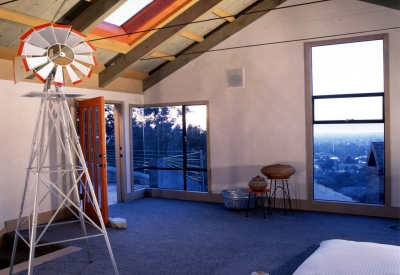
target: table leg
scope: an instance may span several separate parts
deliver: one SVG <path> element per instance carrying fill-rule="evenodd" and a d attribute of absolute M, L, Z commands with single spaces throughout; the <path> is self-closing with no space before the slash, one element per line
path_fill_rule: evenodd
<path fill-rule="evenodd" d="M 247 212 L 246 217 L 248 217 L 249 208 L 250 206 L 251 194 L 249 193 L 248 197 L 248 201 Z"/>
<path fill-rule="evenodd" d="M 264 197 L 261 193 L 261 201 L 262 207 L 264 218 L 265 219 L 266 218 L 265 215 L 265 207 L 264 203 L 265 205 Z"/>
<path fill-rule="evenodd" d="M 286 180 L 287 189 L 288 203 L 289 201 L 290 210 L 292 210 L 290 197 L 290 193 L 288 185 L 288 180 Z"/>

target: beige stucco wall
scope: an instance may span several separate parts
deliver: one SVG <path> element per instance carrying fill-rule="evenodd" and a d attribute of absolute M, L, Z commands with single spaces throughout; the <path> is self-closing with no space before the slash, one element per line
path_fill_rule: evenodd
<path fill-rule="evenodd" d="M 0 80 L 0 127 L 1 131 L 0 140 L 0 224 L 0 230 L 3 228 L 4 222 L 18 217 L 23 191 L 24 184 L 26 176 L 25 172 L 28 165 L 31 144 L 35 126 L 40 100 L 39 98 L 26 98 L 20 96 L 33 91 L 43 91 L 43 84 L 35 84 L 23 82 L 16 84 L 8 80 Z M 124 145 L 125 155 L 129 155 L 129 117 L 129 104 L 143 104 L 143 96 L 139 94 L 122 93 L 80 88 L 78 86 L 75 88 L 64 87 L 64 92 L 79 93 L 86 94 L 81 98 L 91 98 L 99 96 L 104 96 L 106 101 L 114 101 L 123 103 L 124 121 L 124 129 L 125 143 Z M 45 200 L 40 207 L 40 212 L 44 212 L 57 208 L 58 202 L 53 199 L 53 201 Z M 127 170 L 126 179 L 128 183 L 130 180 L 130 175 Z M 50 153 L 58 152 L 57 148 Z M 45 191 L 45 187 L 41 186 L 42 191 Z M 124 160 L 128 162 L 128 157 Z"/>
<path fill-rule="evenodd" d="M 212 193 L 219 193 L 222 189 L 244 187 L 251 178 L 259 174 L 262 166 L 276 163 L 289 164 L 295 167 L 297 172 L 290 182 L 292 198 L 307 199 L 306 168 L 306 145 L 304 43 L 313 39 L 307 39 L 303 41 L 289 42 L 238 49 L 206 53 L 146 91 L 144 95 L 146 104 L 176 102 L 209 101 L 209 120 L 211 187 Z M 273 11 L 239 32 L 216 47 L 217 49 L 310 38 L 331 36 L 400 26 L 400 11 L 352 0 L 336 0 L 327 2 Z M 366 35 L 376 33 L 389 33 L 390 53 L 390 113 L 392 206 L 400 206 L 400 168 L 400 139 L 398 138 L 400 130 L 399 87 L 400 57 L 400 33 L 399 28 L 387 31 L 367 32 Z M 225 89 L 225 70 L 245 67 L 245 88 Z M 309 2 L 300 0 L 288 0 L 283 6 Z M 334 38 L 347 37 L 343 35 Z"/>

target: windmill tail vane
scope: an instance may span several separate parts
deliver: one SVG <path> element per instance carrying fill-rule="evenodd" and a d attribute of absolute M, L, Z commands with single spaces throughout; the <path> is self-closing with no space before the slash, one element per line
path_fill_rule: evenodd
<path fill-rule="evenodd" d="M 83 76 L 90 78 L 93 72 L 91 68 L 92 65 L 97 66 L 98 64 L 92 53 L 96 51 L 95 47 L 85 40 L 86 35 L 72 29 L 71 26 L 48 23 L 39 26 L 33 27 L 22 36 L 17 55 L 23 58 L 19 59 L 15 58 L 14 63 L 18 62 L 22 63 L 20 67 L 14 64 L 14 79 L 16 84 L 19 80 L 16 76 L 22 73 L 15 71 L 22 66 L 29 75 L 32 71 L 35 76 L 43 82 L 54 74 L 53 84 L 60 86 L 64 86 L 67 81 L 73 84 L 77 84 L 81 82 Z"/>

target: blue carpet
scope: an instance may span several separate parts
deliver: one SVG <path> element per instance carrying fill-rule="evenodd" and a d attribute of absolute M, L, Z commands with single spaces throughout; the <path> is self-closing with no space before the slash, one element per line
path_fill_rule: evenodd
<path fill-rule="evenodd" d="M 318 248 L 320 242 L 330 239 L 340 239 L 373 242 L 396 245 L 400 245 L 400 230 L 388 227 L 398 221 L 392 219 L 299 211 L 292 211 L 285 215 L 282 210 L 275 210 L 264 219 L 261 211 L 251 212 L 247 218 L 245 212 L 228 211 L 223 204 L 195 202 L 153 198 L 146 198 L 134 201 L 116 204 L 109 207 L 109 216 L 126 218 L 128 229 L 107 229 L 120 275 L 134 274 L 139 275 L 188 275 L 250 275 L 253 270 L 265 270 L 271 275 L 288 275 L 293 273 L 302 262 Z M 86 249 L 77 252 L 38 266 L 34 270 L 35 274 L 66 274 L 70 275 L 91 274 L 114 274 L 109 255 L 102 237 L 90 239 L 94 262 L 90 264 L 87 261 Z M 71 224 L 50 234 L 58 235 L 77 233 L 80 229 L 79 224 Z M 83 241 L 73 241 L 71 245 L 84 247 Z"/>

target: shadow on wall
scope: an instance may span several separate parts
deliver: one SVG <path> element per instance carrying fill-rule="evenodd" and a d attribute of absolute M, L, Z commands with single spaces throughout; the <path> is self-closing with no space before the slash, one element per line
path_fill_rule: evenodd
<path fill-rule="evenodd" d="M 221 193 L 224 189 L 248 188 L 248 182 L 254 177 L 258 175 L 266 178 L 261 172 L 261 168 L 267 165 L 278 164 L 284 164 L 292 166 L 296 169 L 296 173 L 292 176 L 288 182 L 290 191 L 291 198 L 295 199 L 300 197 L 299 178 L 304 176 L 306 167 L 305 163 L 296 162 L 290 161 L 279 161 L 277 162 L 257 165 L 220 167 L 212 168 L 211 173 L 212 180 L 211 187 L 212 193 Z M 277 193 L 277 197 L 280 197 L 281 194 Z M 267 179 L 268 184 L 271 182 Z"/>

